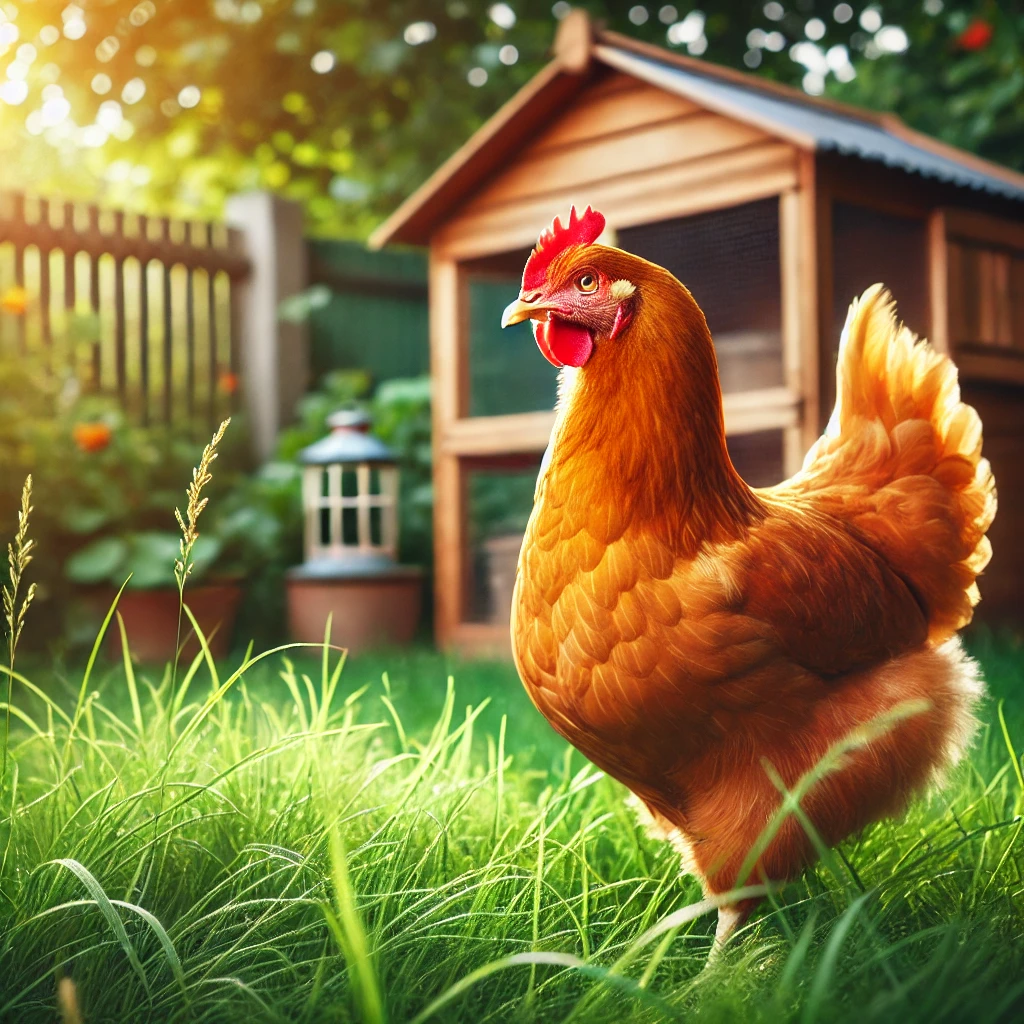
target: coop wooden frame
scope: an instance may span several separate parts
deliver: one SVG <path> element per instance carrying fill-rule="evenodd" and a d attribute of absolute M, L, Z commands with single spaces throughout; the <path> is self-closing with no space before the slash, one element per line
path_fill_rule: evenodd
<path fill-rule="evenodd" d="M 469 416 L 468 275 L 473 262 L 527 249 L 554 214 L 589 203 L 601 210 L 613 230 L 714 211 L 775 197 L 778 206 L 783 386 L 724 396 L 727 434 L 782 429 L 785 471 L 792 474 L 822 429 L 834 399 L 833 221 L 837 202 L 920 222 L 925 240 L 924 326 L 935 346 L 958 357 L 962 379 L 1024 384 L 1024 351 L 967 351 L 950 336 L 950 261 L 954 240 L 971 239 L 998 249 L 1024 252 L 1024 204 L 998 197 L 1000 190 L 1024 194 L 1024 177 L 915 133 L 894 118 L 804 96 L 796 91 L 597 29 L 577 10 L 561 24 L 552 63 L 533 79 L 380 228 L 374 243 L 398 240 L 429 244 L 431 365 L 434 384 L 436 634 L 439 644 L 473 654 L 509 652 L 508 628 L 465 621 L 469 579 L 466 478 L 471 469 L 489 465 L 520 465 L 544 452 L 555 417 L 551 410 L 499 416 Z M 843 125 L 859 126 L 887 145 L 912 146 L 920 158 L 921 174 L 821 146 L 809 127 L 767 110 L 778 99 L 808 108 L 808 119 L 839 116 Z M 989 193 L 961 187 L 931 171 L 941 161 L 992 181 Z M 674 67 L 689 73 L 688 85 L 672 74 Z M 743 100 L 746 94 L 764 96 L 768 104 Z"/>

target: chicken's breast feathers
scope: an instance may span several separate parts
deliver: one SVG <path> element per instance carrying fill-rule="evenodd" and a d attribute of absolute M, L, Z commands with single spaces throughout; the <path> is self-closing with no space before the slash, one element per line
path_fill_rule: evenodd
<path fill-rule="evenodd" d="M 571 533 L 561 507 L 540 502 L 526 535 L 513 608 L 513 636 L 520 672 L 538 706 L 566 736 L 599 763 L 606 763 L 618 745 L 636 746 L 635 757 L 654 765 L 664 757 L 662 746 L 699 743 L 729 731 L 744 714 L 763 717 L 766 728 L 785 728 L 806 713 L 834 677 L 882 662 L 921 643 L 928 632 L 925 617 L 913 594 L 882 558 L 843 528 L 793 502 L 769 506 L 767 516 L 734 541 L 705 546 L 695 558 L 678 558 L 654 536 L 630 528 L 610 544 L 599 544 L 578 512 Z"/>

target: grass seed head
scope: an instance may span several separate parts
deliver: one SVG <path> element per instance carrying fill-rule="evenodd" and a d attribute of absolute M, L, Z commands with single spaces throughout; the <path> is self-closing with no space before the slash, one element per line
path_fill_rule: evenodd
<path fill-rule="evenodd" d="M 180 544 L 180 557 L 175 563 L 175 575 L 179 590 L 183 589 L 185 581 L 191 573 L 193 567 L 191 552 L 199 535 L 197 525 L 199 517 L 208 502 L 208 498 L 202 497 L 203 488 L 212 480 L 211 467 L 218 455 L 217 449 L 230 422 L 230 417 L 222 422 L 205 448 L 198 465 L 193 470 L 192 479 L 186 491 L 188 500 L 185 514 L 175 507 L 175 517 L 182 533 Z"/>
<path fill-rule="evenodd" d="M 57 988 L 57 997 L 58 1007 L 60 1011 L 62 1024 L 82 1024 L 82 1018 L 78 1006 L 77 991 L 74 981 L 68 977 L 64 977 L 59 980 Z"/>
<path fill-rule="evenodd" d="M 27 536 L 31 511 L 32 478 L 29 474 L 23 487 L 20 509 L 18 513 L 18 528 L 14 539 L 8 546 L 8 570 L 9 582 L 3 586 L 3 604 L 5 620 L 7 625 L 9 654 L 12 665 L 17 644 L 20 637 L 27 611 L 33 600 L 36 592 L 35 584 L 30 585 L 19 606 L 18 595 L 24 574 L 31 560 L 35 542 Z"/>

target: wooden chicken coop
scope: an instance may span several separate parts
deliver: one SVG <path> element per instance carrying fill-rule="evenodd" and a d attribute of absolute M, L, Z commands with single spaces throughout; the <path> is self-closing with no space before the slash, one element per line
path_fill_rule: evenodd
<path fill-rule="evenodd" d="M 1024 595 L 1024 506 L 1024 177 L 914 132 L 894 117 L 860 110 L 596 29 L 582 11 L 573 11 L 560 25 L 552 61 L 440 168 L 374 235 L 373 245 L 401 242 L 429 246 L 431 364 L 434 386 L 436 632 L 439 643 L 467 651 L 508 650 L 508 619 L 516 556 L 532 500 L 534 480 L 553 424 L 557 374 L 537 352 L 526 323 L 501 333 L 500 310 L 517 294 L 524 262 L 539 233 L 557 215 L 591 204 L 608 217 L 609 241 L 672 270 L 691 290 L 707 315 L 718 353 L 730 450 L 736 467 L 753 486 L 775 482 L 797 469 L 832 408 L 837 343 L 850 299 L 878 280 L 892 288 L 903 321 L 957 359 L 965 397 L 980 410 L 1000 494 L 1000 511 L 991 535 L 996 557 L 981 583 L 986 612 L 1018 615 Z"/>

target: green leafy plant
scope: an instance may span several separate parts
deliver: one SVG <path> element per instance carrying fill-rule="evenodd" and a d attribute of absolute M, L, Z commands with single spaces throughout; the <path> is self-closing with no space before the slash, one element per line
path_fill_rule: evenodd
<path fill-rule="evenodd" d="M 0 465 L 0 532 L 11 536 L 17 531 L 21 494 L 11 483 L 32 473 L 34 494 L 33 537 L 50 555 L 36 568 L 37 599 L 45 608 L 25 626 L 25 643 L 31 648 L 63 648 L 91 642 L 96 610 L 86 588 L 119 588 L 130 578 L 131 589 L 176 588 L 175 561 L 181 559 L 180 534 L 172 514 L 183 482 L 202 461 L 205 424 L 141 425 L 132 421 L 115 402 L 89 392 L 87 384 L 37 350 L 6 359 L 5 338 L 0 330 Z M 244 424 L 218 442 L 218 472 L 203 494 L 214 499 L 189 552 L 190 578 L 197 582 L 252 579 L 266 598 L 269 568 L 299 557 L 294 544 L 285 551 L 288 541 L 301 536 L 301 524 L 274 488 L 280 473 L 253 474 Z"/>

